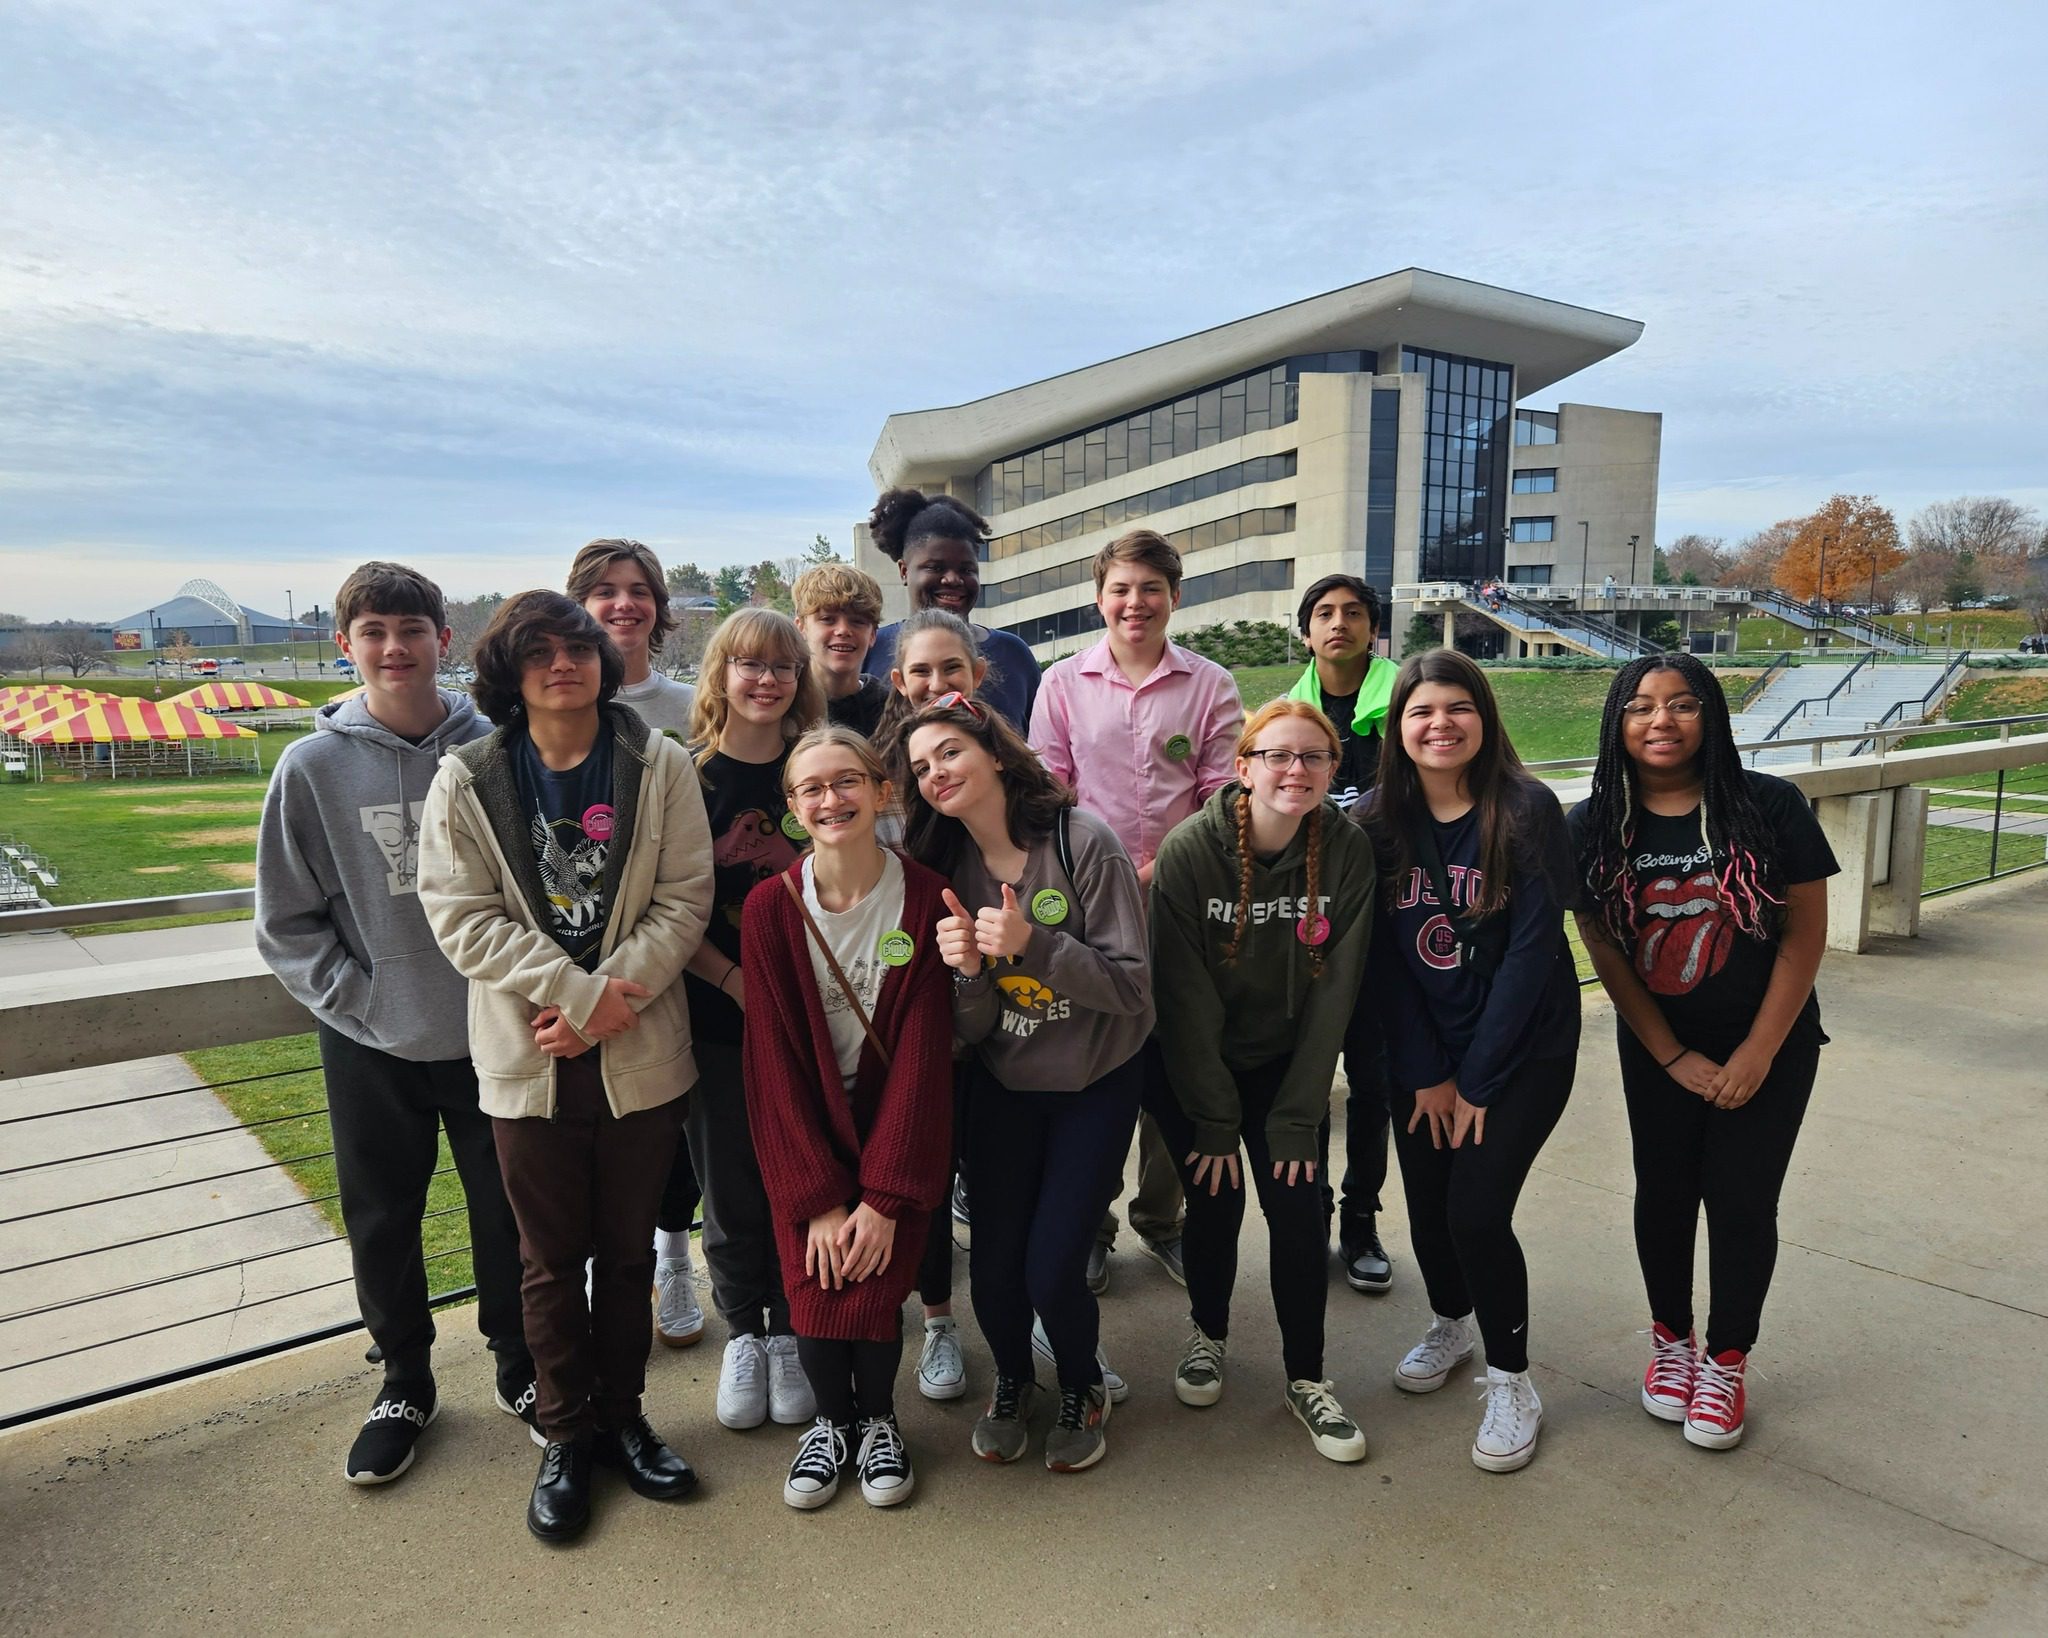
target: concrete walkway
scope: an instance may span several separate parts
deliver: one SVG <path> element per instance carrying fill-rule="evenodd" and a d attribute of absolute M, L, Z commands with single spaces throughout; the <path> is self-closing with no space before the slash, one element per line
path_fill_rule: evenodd
<path fill-rule="evenodd" d="M 254 924 L 252 920 L 192 924 L 168 928 L 80 937 L 61 931 L 0 934 L 0 978 L 35 975 L 98 965 L 104 966 L 171 957 L 203 958 L 214 953 L 254 948 Z"/>
<path fill-rule="evenodd" d="M 1646 1324 L 1630 1235 L 1630 1174 L 1607 1009 L 1590 1004 L 1577 1093 L 1525 1194 L 1519 1220 L 1533 1275 L 1532 1355 L 1547 1414 L 1541 1455 L 1520 1475 L 1486 1476 L 1468 1461 L 1478 1408 L 1464 1377 L 1426 1400 L 1394 1393 L 1387 1373 L 1428 1317 L 1398 1209 L 1387 1213 L 1398 1284 L 1384 1299 L 1331 1292 L 1329 1368 L 1374 1441 L 1370 1459 L 1347 1469 L 1317 1459 L 1279 1405 L 1278 1354 L 1255 1225 L 1248 1227 L 1225 1400 L 1203 1413 L 1176 1404 L 1169 1377 L 1186 1326 L 1184 1295 L 1144 1258 L 1120 1252 L 1104 1308 L 1106 1344 L 1135 1391 L 1111 1422 L 1108 1460 L 1084 1476 L 982 1466 L 965 1449 L 977 1403 L 927 1405 L 903 1377 L 902 1417 L 920 1468 L 918 1497 L 889 1514 L 846 1493 L 821 1515 L 795 1515 L 779 1501 L 788 1432 L 726 1433 L 712 1421 L 713 1346 L 653 1360 L 648 1410 L 705 1475 L 701 1499 L 664 1509 L 601 1477 L 598 1521 L 580 1546 L 554 1553 L 529 1540 L 520 1519 L 536 1456 L 521 1427 L 492 1409 L 485 1353 L 462 1315 L 443 1324 L 444 1409 L 411 1476 L 379 1492 L 351 1489 L 338 1470 L 374 1382 L 352 1339 L 0 1437 L 0 1629 L 42 1634 L 107 1630 L 804 1631 L 1183 1633 L 1537 1632 L 2030 1633 L 2048 1629 L 2048 1409 L 2036 1383 L 2048 1343 L 2048 1070 L 2038 975 L 2048 967 L 2048 880 L 2033 875 L 1929 904 L 1922 937 L 1827 961 L 1821 985 L 1833 1047 L 1784 1198 L 1781 1256 L 1744 1446 L 1723 1455 L 1696 1451 L 1637 1405 Z M 990 1363 L 968 1324 L 971 1385 L 985 1393 Z"/>

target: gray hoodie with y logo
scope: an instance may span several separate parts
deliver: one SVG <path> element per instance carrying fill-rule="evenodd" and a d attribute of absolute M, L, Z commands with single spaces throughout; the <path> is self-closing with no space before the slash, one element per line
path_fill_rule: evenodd
<path fill-rule="evenodd" d="M 413 1062 L 467 1057 L 467 984 L 442 955 L 416 896 L 420 814 L 442 755 L 491 731 L 468 698 L 443 690 L 447 717 L 417 745 L 377 722 L 362 695 L 331 703 L 315 714 L 315 733 L 289 746 L 277 762 L 266 796 L 258 842 L 255 918 L 258 950 L 287 990 L 320 1020 L 354 1041 Z"/>

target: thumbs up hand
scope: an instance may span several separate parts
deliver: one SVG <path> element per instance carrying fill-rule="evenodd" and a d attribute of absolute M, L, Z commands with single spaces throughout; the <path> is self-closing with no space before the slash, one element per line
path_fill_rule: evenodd
<path fill-rule="evenodd" d="M 982 954 L 1000 959 L 1014 959 L 1023 952 L 1032 930 L 1019 905 L 1014 888 L 1008 884 L 1003 884 L 1001 906 L 981 909 L 975 920 L 975 941 Z"/>
<path fill-rule="evenodd" d="M 938 921 L 935 930 L 937 945 L 943 960 L 964 974 L 973 975 L 982 969 L 982 957 L 976 946 L 975 922 L 949 886 L 942 893 L 943 900 L 950 914 Z"/>

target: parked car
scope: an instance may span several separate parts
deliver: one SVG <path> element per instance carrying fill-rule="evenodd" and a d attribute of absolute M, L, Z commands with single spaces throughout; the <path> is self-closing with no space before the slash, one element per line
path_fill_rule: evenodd
<path fill-rule="evenodd" d="M 192 667 L 195 673 L 202 676 L 218 676 L 220 669 L 220 662 L 216 659 L 208 657 L 195 660 Z"/>
<path fill-rule="evenodd" d="M 340 674 L 351 676 L 355 674 L 355 667 L 352 661 L 345 657 L 338 657 L 333 660 L 332 664 L 334 671 Z"/>
<path fill-rule="evenodd" d="M 220 660 L 219 665 L 224 668 L 244 668 L 246 662 L 240 656 L 230 656 Z"/>
<path fill-rule="evenodd" d="M 2029 634 L 2021 638 L 2017 646 L 2018 652 L 2025 654 L 2041 654 L 2048 655 L 2048 634 Z"/>

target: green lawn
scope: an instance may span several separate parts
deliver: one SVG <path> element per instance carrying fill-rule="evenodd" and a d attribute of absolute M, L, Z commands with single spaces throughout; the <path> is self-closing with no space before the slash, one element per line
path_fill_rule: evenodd
<path fill-rule="evenodd" d="M 343 1228 L 338 1202 L 330 1198 L 336 1187 L 334 1161 L 324 1153 L 332 1146 L 315 1035 L 309 1034 L 193 1052 L 184 1056 L 199 1080 L 211 1085 L 237 1119 L 249 1125 L 266 1150 L 325 1215 L 338 1234 Z M 437 1293 L 466 1287 L 472 1279 L 464 1196 L 443 1135 L 437 1167 L 443 1174 L 432 1179 L 423 1231 L 430 1289 Z"/>

